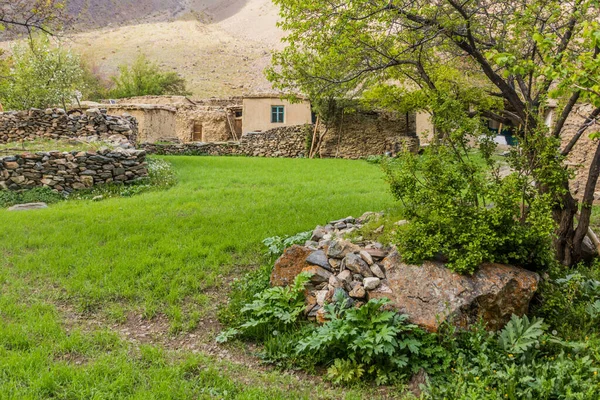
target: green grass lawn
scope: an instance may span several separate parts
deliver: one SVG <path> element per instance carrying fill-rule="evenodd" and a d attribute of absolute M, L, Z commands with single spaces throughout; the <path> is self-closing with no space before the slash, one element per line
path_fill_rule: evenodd
<path fill-rule="evenodd" d="M 129 198 L 113 198 L 101 202 L 73 201 L 59 203 L 46 210 L 16 213 L 0 210 L 0 398 L 257 398 L 292 398 L 339 397 L 340 393 L 275 372 L 262 373 L 201 354 L 190 355 L 182 351 L 165 350 L 158 345 L 134 346 L 105 325 L 92 329 L 69 321 L 65 310 L 115 323 L 123 322 L 127 314 L 134 313 L 150 318 L 166 314 L 172 332 L 203 330 L 201 321 L 225 296 L 229 280 L 263 262 L 261 240 L 268 236 L 293 234 L 337 218 L 387 209 L 395 206 L 379 168 L 361 161 L 192 157 L 166 157 L 174 166 L 179 178 L 178 185 L 166 191 L 152 192 Z M 346 392 L 347 398 L 360 398 L 365 392 Z"/>

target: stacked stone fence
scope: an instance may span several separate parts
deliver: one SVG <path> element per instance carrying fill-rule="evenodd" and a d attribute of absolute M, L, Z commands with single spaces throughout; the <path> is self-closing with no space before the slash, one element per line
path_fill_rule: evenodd
<path fill-rule="evenodd" d="M 238 156 L 269 157 L 277 157 L 296 158 L 306 156 L 306 141 L 307 135 L 310 130 L 310 125 L 304 126 L 291 126 L 278 128 L 263 132 L 250 133 L 246 134 L 237 142 L 187 143 L 145 143 L 140 146 L 149 153 L 163 155 L 187 155 Z"/>
<path fill-rule="evenodd" d="M 121 117 L 107 115 L 106 110 L 90 109 L 83 111 L 67 112 L 61 109 L 32 109 L 28 111 L 5 112 L 0 114 L 0 143 L 7 143 L 23 141 L 31 141 L 41 139 L 48 139 L 52 140 L 86 138 L 95 137 L 99 140 L 107 139 L 115 135 L 121 135 L 128 139 L 133 145 L 137 141 L 138 127 L 136 119 L 126 114 Z"/>
<path fill-rule="evenodd" d="M 104 149 L 96 152 L 91 151 L 49 152 L 27 153 L 4 157 L 0 157 L 0 189 L 9 190 L 24 190 L 36 187 L 48 187 L 60 192 L 69 192 L 82 189 L 90 188 L 95 185 L 113 183 L 132 183 L 148 176 L 146 157 L 146 152 L 142 150 L 122 149 Z"/>

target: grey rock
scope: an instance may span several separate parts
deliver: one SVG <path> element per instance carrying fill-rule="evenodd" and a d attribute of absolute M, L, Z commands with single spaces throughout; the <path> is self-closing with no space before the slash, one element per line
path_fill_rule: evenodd
<path fill-rule="evenodd" d="M 353 253 L 349 253 L 345 258 L 345 266 L 351 271 L 357 274 L 359 274 L 365 277 L 372 277 L 373 274 L 365 261 L 359 256 Z"/>
<path fill-rule="evenodd" d="M 370 266 L 374 264 L 374 262 L 370 254 L 366 251 L 365 250 L 361 250 L 359 254 L 362 259 Z"/>
<path fill-rule="evenodd" d="M 343 259 L 347 254 L 360 251 L 360 247 L 348 241 L 342 240 L 331 241 L 327 251 L 327 256 L 331 258 Z"/>
<path fill-rule="evenodd" d="M 380 285 L 381 281 L 379 278 L 375 277 L 368 277 L 370 278 L 365 278 L 363 282 L 364 288 L 367 290 L 373 290 L 377 288 Z"/>
<path fill-rule="evenodd" d="M 311 265 L 314 265 L 319 266 L 327 270 L 332 271 L 332 270 L 324 251 L 320 250 L 318 250 L 313 252 L 307 257 L 306 262 Z"/>
<path fill-rule="evenodd" d="M 48 208 L 48 204 L 41 202 L 37 203 L 31 203 L 21 204 L 15 205 L 9 208 L 8 207 L 8 211 L 26 211 L 31 210 L 44 209 Z"/>
<path fill-rule="evenodd" d="M 383 268 L 377 264 L 374 264 L 369 267 L 375 276 L 381 279 L 385 279 L 386 276 L 384 270 L 383 272 Z"/>

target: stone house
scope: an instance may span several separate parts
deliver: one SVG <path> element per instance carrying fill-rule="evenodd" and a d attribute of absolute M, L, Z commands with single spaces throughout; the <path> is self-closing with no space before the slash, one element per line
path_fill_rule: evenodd
<path fill-rule="evenodd" d="M 310 102 L 305 98 L 301 98 L 298 103 L 291 103 L 287 100 L 281 98 L 279 94 L 265 93 L 259 94 L 244 96 L 243 101 L 242 130 L 244 134 L 250 132 L 261 132 L 280 127 L 312 124 L 313 118 Z"/>

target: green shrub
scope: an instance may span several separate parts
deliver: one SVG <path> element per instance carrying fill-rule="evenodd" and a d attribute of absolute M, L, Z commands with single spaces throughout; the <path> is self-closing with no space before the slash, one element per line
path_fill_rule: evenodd
<path fill-rule="evenodd" d="M 245 305 L 241 310 L 243 322 L 238 326 L 223 332 L 217 338 L 217 342 L 225 342 L 235 336 L 241 335 L 245 337 L 263 338 L 267 337 L 275 332 L 287 332 L 292 328 L 298 326 L 299 319 L 305 307 L 304 287 L 310 279 L 310 274 L 306 273 L 301 273 L 295 279 L 293 285 L 284 287 L 270 287 L 255 295 L 254 301 Z"/>
<path fill-rule="evenodd" d="M 542 320 L 514 317 L 500 333 L 487 332 L 481 325 L 466 331 L 458 331 L 451 329 L 440 336 L 444 341 L 444 347 L 452 360 L 450 371 L 431 376 L 427 397 L 431 399 L 563 399 L 596 399 L 600 393 L 600 381 L 598 377 L 598 347 L 582 342 L 567 342 L 547 333 Z"/>
<path fill-rule="evenodd" d="M 158 65 L 148 60 L 144 55 L 140 55 L 131 66 L 123 65 L 119 66 L 119 75 L 112 78 L 115 87 L 109 93 L 112 98 L 124 98 L 149 95 L 190 95 L 191 93 L 186 88 L 186 83 L 184 78 L 180 77 L 177 73 L 161 71 Z"/>
<path fill-rule="evenodd" d="M 597 263 L 589 267 L 581 265 L 576 269 L 571 271 L 565 271 L 561 268 L 554 268 L 549 271 L 549 279 L 542 280 L 537 296 L 537 300 L 533 306 L 534 313 L 544 318 L 552 329 L 567 337 L 582 337 L 600 333 L 600 317 L 597 312 L 597 303 L 600 299 L 600 269 Z"/>
<path fill-rule="evenodd" d="M 4 208 L 19 204 L 41 202 L 49 204 L 56 203 L 66 199 L 64 196 L 47 187 L 37 187 L 32 189 L 18 192 L 6 190 L 0 190 L 0 207 Z"/>
<path fill-rule="evenodd" d="M 333 362 L 327 372 L 327 378 L 338 384 L 354 384 L 360 379 L 374 380 L 378 384 L 394 383 L 410 377 L 412 373 L 418 372 L 423 365 L 420 361 L 422 354 L 422 339 L 426 334 L 413 325 L 406 323 L 407 316 L 391 311 L 381 310 L 389 300 L 371 300 L 360 308 L 347 307 L 346 300 L 338 300 L 325 306 L 327 322 L 318 328 L 309 336 L 298 343 L 297 353 L 307 355 L 318 354 L 321 363 Z M 435 346 L 430 346 L 427 356 L 432 357 L 437 356 L 433 351 Z"/>
<path fill-rule="evenodd" d="M 555 225 L 552 219 L 549 200 L 540 194 L 534 195 L 527 192 L 537 190 L 515 174 L 503 179 L 489 179 L 489 166 L 475 159 L 458 161 L 456 155 L 444 146 L 428 148 L 424 157 L 405 152 L 397 159 L 388 159 L 382 164 L 393 193 L 403 204 L 403 217 L 411 222 L 398 229 L 397 242 L 399 251 L 409 263 L 420 263 L 427 259 L 441 258 L 447 260 L 448 268 L 461 273 L 472 273 L 483 262 L 513 263 L 534 270 L 546 267 L 553 262 L 552 239 Z M 526 212 L 522 213 L 524 200 Z"/>

